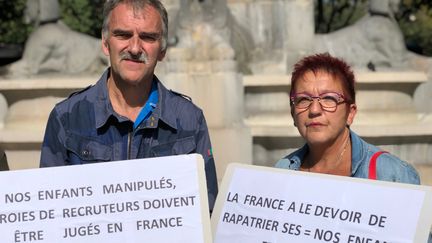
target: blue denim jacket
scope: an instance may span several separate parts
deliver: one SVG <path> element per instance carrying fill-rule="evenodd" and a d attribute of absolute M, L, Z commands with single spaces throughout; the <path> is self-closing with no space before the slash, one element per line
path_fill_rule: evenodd
<path fill-rule="evenodd" d="M 376 170 L 378 180 L 406 183 L 413 184 L 420 184 L 419 176 L 416 170 L 411 165 L 388 153 L 384 153 L 378 157 Z M 369 170 L 369 161 L 374 153 L 381 149 L 366 142 L 351 130 L 350 132 L 352 151 L 352 166 L 351 177 L 368 178 Z M 301 164 L 305 155 L 308 151 L 308 147 L 306 143 L 304 146 L 278 161 L 274 167 L 296 170 L 299 170 Z"/>
<path fill-rule="evenodd" d="M 414 184 L 420 184 L 420 179 L 418 173 L 411 165 L 388 153 L 384 153 L 379 156 L 377 160 L 376 171 L 378 180 Z M 369 162 L 373 154 L 381 149 L 368 143 L 361 139 L 357 134 L 350 130 L 351 143 L 352 149 L 352 166 L 351 177 L 368 178 L 369 172 Z M 276 163 L 275 167 L 295 170 L 299 170 L 299 169 L 304 157 L 308 151 L 308 147 L 306 143 L 304 146 L 283 158 Z M 427 242 L 432 243 L 432 233 L 431 231 Z"/>
<path fill-rule="evenodd" d="M 107 81 L 109 73 L 109 68 L 96 84 L 72 95 L 67 99 L 56 105 L 49 116 L 41 151 L 40 167 L 70 165 L 143 158 L 195 153 L 201 154 L 204 159 L 210 210 L 212 210 L 218 190 L 215 166 L 207 126 L 202 110 L 181 95 L 166 89 L 158 79 L 154 77 L 157 84 L 159 100 L 150 117 L 142 122 L 139 126 L 134 129 L 132 121 L 115 113 L 108 96 Z"/>

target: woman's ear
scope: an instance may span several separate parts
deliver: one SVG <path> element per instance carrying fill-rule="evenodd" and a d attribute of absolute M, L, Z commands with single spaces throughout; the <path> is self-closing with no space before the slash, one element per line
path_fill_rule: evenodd
<path fill-rule="evenodd" d="M 295 108 L 291 105 L 290 109 L 291 107 L 290 113 L 293 120 L 293 124 L 296 128 L 297 126 L 296 119 L 295 118 L 293 109 Z"/>
<path fill-rule="evenodd" d="M 348 123 L 345 125 L 350 126 L 353 122 L 357 111 L 357 107 L 356 104 L 350 104 L 349 107 L 348 115 L 346 123 Z"/>

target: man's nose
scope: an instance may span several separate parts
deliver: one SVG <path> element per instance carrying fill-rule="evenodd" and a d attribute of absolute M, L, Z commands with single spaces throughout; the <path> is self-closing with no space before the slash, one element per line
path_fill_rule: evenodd
<path fill-rule="evenodd" d="M 139 37 L 132 37 L 131 39 L 130 37 L 128 51 L 132 54 L 140 54 L 142 52 L 141 47 L 141 41 Z"/>

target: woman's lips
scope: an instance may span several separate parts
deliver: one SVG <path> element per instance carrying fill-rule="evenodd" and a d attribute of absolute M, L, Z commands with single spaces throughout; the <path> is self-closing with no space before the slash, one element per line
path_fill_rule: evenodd
<path fill-rule="evenodd" d="M 306 123 L 306 127 L 314 127 L 323 126 L 323 124 L 319 122 L 312 122 L 307 124 Z"/>

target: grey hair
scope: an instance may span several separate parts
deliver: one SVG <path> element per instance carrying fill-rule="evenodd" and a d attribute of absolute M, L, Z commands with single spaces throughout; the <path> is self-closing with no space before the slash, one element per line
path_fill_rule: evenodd
<path fill-rule="evenodd" d="M 134 11 L 141 10 L 146 6 L 151 6 L 155 8 L 158 12 L 161 17 L 162 23 L 162 51 L 165 51 L 167 47 L 168 31 L 168 15 L 166 10 L 163 4 L 158 0 L 107 0 L 104 5 L 103 14 L 102 37 L 105 39 L 109 37 L 109 24 L 112 10 L 121 3 L 124 3 L 133 7 Z"/>

